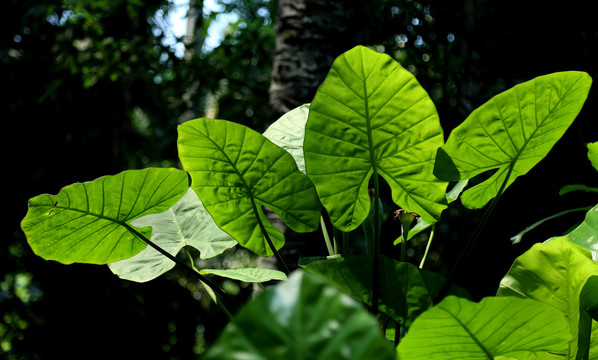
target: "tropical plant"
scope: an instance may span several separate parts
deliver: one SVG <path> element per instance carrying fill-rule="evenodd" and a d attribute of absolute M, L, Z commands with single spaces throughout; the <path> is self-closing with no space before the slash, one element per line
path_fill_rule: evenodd
<path fill-rule="evenodd" d="M 58 195 L 41 195 L 31 199 L 22 227 L 34 252 L 47 260 L 107 264 L 117 276 L 135 281 L 149 281 L 179 264 L 196 276 L 231 320 L 207 354 L 206 359 L 240 358 L 353 359 L 371 358 L 382 359 L 585 359 L 598 358 L 598 265 L 591 256 L 598 250 L 595 207 L 588 214 L 583 224 L 566 236 L 535 245 L 517 259 L 500 284 L 497 295 L 473 302 L 466 291 L 453 283 L 462 260 L 469 254 L 502 194 L 519 177 L 530 171 L 551 149 L 580 112 L 593 81 L 585 72 L 562 72 L 542 76 L 516 86 L 490 99 L 450 133 L 446 142 L 434 104 L 412 74 L 388 56 L 359 45 L 338 57 L 312 101 L 286 114 L 261 134 L 245 126 L 224 120 L 196 119 L 179 126 L 178 149 L 183 170 L 154 168 L 134 170 L 63 188 Z M 429 244 L 445 209 L 459 198 L 465 208 L 486 210 L 448 277 L 424 269 L 425 256 L 418 267 L 406 261 L 405 246 L 415 233 L 429 231 Z M 269 269 L 198 269 L 188 250 L 189 264 L 176 255 L 183 249 L 197 248 L 202 258 L 212 257 L 237 244 L 262 257 L 276 256 L 280 271 Z M 329 254 L 299 260 L 300 269 L 292 270 L 279 251 L 285 244 L 285 234 L 268 219 L 272 211 L 294 232 L 321 231 Z M 212 280 L 215 275 L 248 282 L 281 281 L 241 308 Z M 397 219 L 402 227 L 398 238 L 381 239 L 381 223 Z M 381 252 L 381 241 L 401 244 L 400 260 Z M 391 199 L 381 199 L 382 181 L 391 189 Z M 389 201 L 394 208 L 392 217 L 386 211 Z"/>

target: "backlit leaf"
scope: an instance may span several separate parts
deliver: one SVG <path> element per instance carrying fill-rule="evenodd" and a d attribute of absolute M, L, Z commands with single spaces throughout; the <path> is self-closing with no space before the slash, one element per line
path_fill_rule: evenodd
<path fill-rule="evenodd" d="M 387 55 L 379 53 L 364 47 L 358 46 L 341 55 L 335 60 L 327 77 L 318 90 L 311 104 L 305 132 L 304 150 L 307 174 L 314 183 L 319 196 L 335 227 L 343 231 L 349 231 L 358 227 L 366 217 L 370 209 L 369 182 L 372 175 L 380 176 L 390 185 L 393 200 L 399 207 L 419 214 L 430 223 L 437 221 L 446 205 L 445 192 L 447 184 L 436 179 L 432 173 L 437 149 L 444 143 L 443 133 L 434 104 L 412 74 Z"/>
<path fill-rule="evenodd" d="M 540 355 L 559 350 L 567 346 L 567 341 L 571 338 L 569 327 L 565 318 L 559 311 L 550 306 L 531 299 L 522 299 L 511 297 L 487 297 L 477 304 L 465 299 L 449 296 L 417 318 L 397 348 L 399 360 L 462 360 L 515 359 L 520 360 L 535 359 Z"/>
<path fill-rule="evenodd" d="M 461 197 L 462 204 L 469 208 L 482 208 L 497 194 L 508 175 L 507 187 L 519 176 L 524 175 L 546 156 L 554 145 L 562 136 L 579 113 L 587 97 L 592 81 L 588 74 L 581 72 L 560 72 L 539 77 L 516 86 L 496 96 L 472 112 L 466 120 L 452 131 L 445 145 L 439 150 L 434 173 L 440 179 L 450 181 L 469 179 L 488 171 L 497 170 L 491 177 L 464 192 Z"/>
<path fill-rule="evenodd" d="M 297 165 L 290 154 L 250 128 L 228 121 L 201 118 L 184 123 L 179 128 L 178 148 L 181 162 L 192 178 L 192 186 L 217 225 L 245 247 L 261 256 L 271 256 L 273 252 L 268 245 L 261 228 L 262 224 L 276 249 L 280 249 L 284 243 L 284 235 L 267 220 L 262 207 L 266 207 L 273 211 L 293 230 L 299 232 L 315 231 L 319 225 L 321 206 L 313 185 L 304 173 L 298 170 Z"/>
<path fill-rule="evenodd" d="M 587 349 L 589 339 L 583 336 L 589 336 L 590 317 L 586 311 L 593 306 L 598 305 L 598 296 L 596 296 L 598 289 L 598 264 L 591 259 L 590 252 L 572 243 L 565 237 L 553 239 L 548 243 L 535 244 L 531 249 L 516 259 L 506 276 L 502 279 L 497 296 L 512 296 L 534 299 L 550 305 L 560 311 L 569 321 L 573 335 L 572 339 L 568 347 L 561 349 L 568 359 L 576 359 L 578 346 Z"/>
<path fill-rule="evenodd" d="M 21 225 L 29 243 L 35 253 L 47 260 L 54 260 L 67 264 L 75 262 L 99 264 L 104 264 L 132 257 L 146 247 L 146 243 L 139 239 L 130 225 L 131 221 L 148 214 L 165 211 L 178 201 L 189 188 L 189 178 L 186 172 L 174 169 L 149 168 L 142 170 L 129 170 L 113 176 L 105 176 L 89 182 L 73 184 L 65 187 L 56 195 L 40 195 L 30 200 L 28 212 Z M 150 228 L 139 232 L 150 238 Z"/>

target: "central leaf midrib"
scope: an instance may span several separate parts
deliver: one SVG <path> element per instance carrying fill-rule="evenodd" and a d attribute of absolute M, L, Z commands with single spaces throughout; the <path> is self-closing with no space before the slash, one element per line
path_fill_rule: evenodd
<path fill-rule="evenodd" d="M 489 359 L 494 359 L 493 355 L 480 341 L 458 317 L 446 309 L 442 308 L 439 308 L 444 311 L 452 317 L 461 327 L 470 337 L 475 343 L 484 353 L 488 358 Z"/>

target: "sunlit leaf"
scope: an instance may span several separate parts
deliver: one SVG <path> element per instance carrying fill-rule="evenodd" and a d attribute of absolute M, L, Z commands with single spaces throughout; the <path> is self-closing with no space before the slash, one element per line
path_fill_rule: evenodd
<path fill-rule="evenodd" d="M 530 298 L 548 304 L 557 309 L 569 320 L 573 336 L 568 348 L 561 349 L 568 359 L 576 359 L 578 347 L 587 349 L 589 338 L 590 317 L 586 312 L 590 307 L 598 305 L 598 296 L 596 296 L 598 289 L 598 264 L 591 259 L 590 252 L 572 243 L 565 237 L 555 239 L 548 243 L 535 244 L 531 249 L 516 259 L 506 276 L 502 279 L 498 292 L 498 296 L 514 296 L 524 298 Z"/>
<path fill-rule="evenodd" d="M 376 320 L 360 304 L 331 286 L 307 273 L 298 271 L 271 290 L 265 291 L 239 311 L 234 320 L 226 326 L 215 343 L 208 351 L 203 359 L 208 360 L 235 359 L 251 359 L 342 360 L 346 359 L 359 360 L 373 358 L 377 360 L 389 360 L 397 358 L 392 348 L 383 338 Z"/>
<path fill-rule="evenodd" d="M 566 235 L 573 243 L 590 251 L 594 260 L 598 262 L 598 205 L 596 205 L 586 213 L 584 221 L 576 228 Z"/>
<path fill-rule="evenodd" d="M 273 254 L 262 232 L 262 225 L 277 250 L 284 245 L 284 235 L 267 220 L 262 207 L 266 207 L 273 211 L 293 230 L 299 232 L 315 231 L 318 227 L 321 209 L 314 187 L 305 174 L 299 171 L 293 157 L 287 152 L 274 144 L 262 135 L 244 126 L 229 121 L 208 119 L 197 119 L 185 123 L 179 127 L 178 149 L 181 162 L 192 178 L 192 186 L 217 225 L 245 247 L 262 256 L 269 256 Z"/>
<path fill-rule="evenodd" d="M 531 299 L 522 299 L 511 297 L 487 297 L 477 304 L 465 299 L 449 296 L 417 318 L 397 348 L 399 360 L 453 360 L 471 359 L 475 360 L 500 359 L 513 359 L 522 360 L 533 359 L 542 354 L 559 350 L 566 346 L 571 336 L 566 319 L 559 311 L 550 306 Z"/>
<path fill-rule="evenodd" d="M 305 125 L 307 121 L 309 112 L 309 104 L 304 104 L 292 110 L 285 114 L 267 128 L 263 135 L 275 144 L 284 149 L 292 155 L 295 160 L 300 171 L 305 172 L 305 163 L 303 147 L 305 132 Z"/>
<path fill-rule="evenodd" d="M 240 268 L 238 269 L 204 269 L 200 270 L 200 274 L 210 274 L 245 282 L 265 282 L 273 280 L 286 280 L 287 276 L 282 272 L 277 270 L 261 268 Z"/>
<path fill-rule="evenodd" d="M 162 213 L 150 214 L 132 221 L 131 225 L 138 227 L 152 227 L 151 241 L 175 257 L 184 246 L 190 246 L 199 250 L 201 259 L 211 258 L 238 244 L 234 239 L 220 229 L 216 225 L 193 190 L 189 188 L 187 192 L 174 206 Z M 111 271 L 120 277 L 124 279 L 140 282 L 150 281 L 173 268 L 175 263 L 150 246 L 131 258 L 108 264 Z"/>
<path fill-rule="evenodd" d="M 56 195 L 40 195 L 30 200 L 28 212 L 21 225 L 29 243 L 35 253 L 45 259 L 58 261 L 67 264 L 74 262 L 104 264 L 132 257 L 146 247 L 146 243 L 139 239 L 130 225 L 131 221 L 148 214 L 165 211 L 178 201 L 189 188 L 189 179 L 186 172 L 174 169 L 149 168 L 142 170 L 129 170 L 113 176 L 105 176 L 89 182 L 73 184 L 65 187 Z M 150 228 L 140 231 L 145 237 L 150 238 Z"/>
<path fill-rule="evenodd" d="M 399 207 L 419 214 L 430 223 L 437 221 L 446 205 L 445 192 L 447 183 L 438 181 L 432 173 L 437 149 L 444 143 L 443 133 L 434 104 L 412 74 L 387 55 L 379 53 L 364 47 L 358 46 L 341 55 L 335 60 L 329 73 L 317 92 L 310 107 L 305 132 L 304 150 L 307 173 L 315 185 L 319 196 L 335 227 L 343 231 L 349 231 L 358 227 L 366 217 L 370 209 L 369 182 L 373 175 L 379 175 L 388 183 L 392 191 L 392 199 Z"/>
<path fill-rule="evenodd" d="M 439 150 L 434 173 L 440 179 L 450 181 L 470 179 L 484 172 L 497 170 L 491 177 L 464 192 L 461 198 L 463 205 L 469 208 L 481 208 L 497 195 L 503 183 L 508 175 L 507 188 L 519 176 L 524 175 L 546 156 L 554 145 L 562 136 L 579 113 L 587 97 L 592 81 L 588 74 L 581 72 L 562 72 L 542 76 L 516 86 L 496 96 L 472 112 L 466 120 L 452 131 L 445 145 Z"/>

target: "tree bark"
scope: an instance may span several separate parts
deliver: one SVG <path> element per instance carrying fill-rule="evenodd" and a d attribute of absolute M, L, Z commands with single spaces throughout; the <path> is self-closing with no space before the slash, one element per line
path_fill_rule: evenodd
<path fill-rule="evenodd" d="M 356 18 L 360 3 L 353 1 L 331 0 L 278 0 L 278 14 L 276 26 L 276 41 L 273 59 L 273 67 L 269 92 L 272 111 L 272 121 L 294 108 L 311 101 L 319 85 L 324 79 L 334 59 L 339 55 L 356 45 L 355 30 L 350 28 L 361 23 Z"/>

